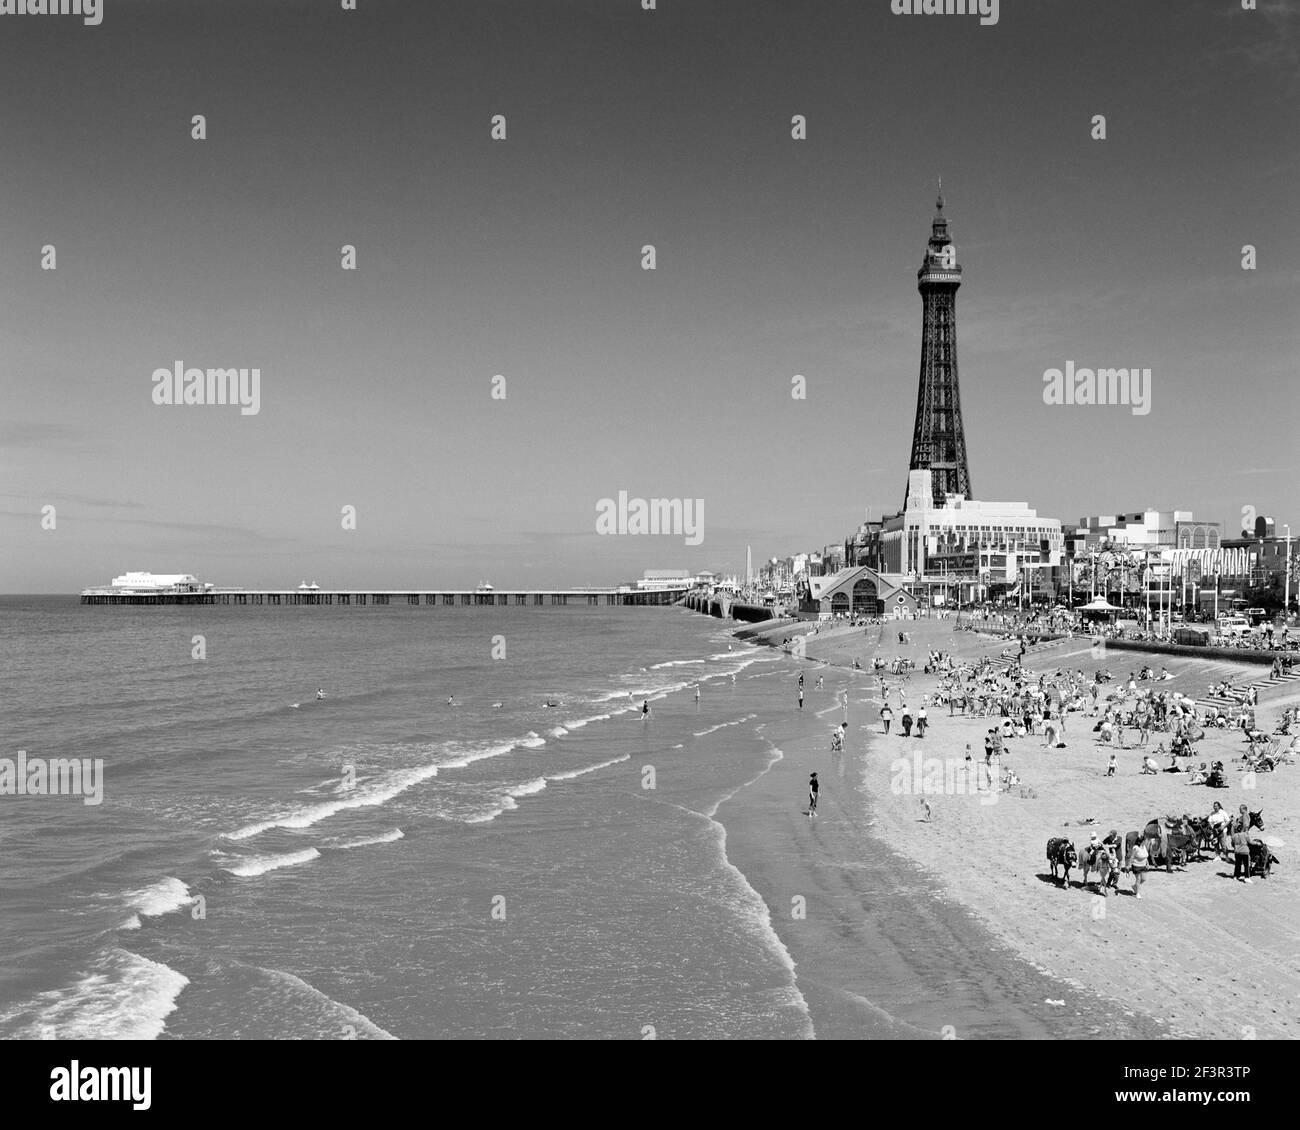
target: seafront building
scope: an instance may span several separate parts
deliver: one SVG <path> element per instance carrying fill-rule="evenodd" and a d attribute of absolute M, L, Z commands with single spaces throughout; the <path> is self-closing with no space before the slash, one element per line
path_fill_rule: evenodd
<path fill-rule="evenodd" d="M 1089 551 L 1100 543 L 1121 544 L 1134 548 L 1149 547 L 1192 549 L 1213 549 L 1219 547 L 1222 537 L 1221 523 L 1197 520 L 1190 510 L 1146 511 L 1086 517 L 1080 519 L 1078 529 L 1084 532 Z"/>
<path fill-rule="evenodd" d="M 940 505 L 932 504 L 932 473 L 926 469 L 910 471 L 908 494 L 903 511 L 883 521 L 879 537 L 879 568 L 885 577 L 908 585 L 915 592 L 934 597 L 937 604 L 947 595 L 964 601 L 1006 595 L 1009 590 L 1043 588 L 1050 580 L 1050 570 L 1062 562 L 1064 541 L 1060 520 L 1042 517 L 1024 502 L 992 502 L 967 499 L 959 494 L 947 494 Z"/>

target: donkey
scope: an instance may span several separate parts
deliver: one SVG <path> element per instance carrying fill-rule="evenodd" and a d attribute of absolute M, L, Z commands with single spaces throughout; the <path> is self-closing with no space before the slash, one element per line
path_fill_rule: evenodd
<path fill-rule="evenodd" d="M 1063 886 L 1068 888 L 1070 869 L 1078 864 L 1078 854 L 1073 843 L 1065 837 L 1055 837 L 1048 840 L 1046 847 L 1046 857 L 1050 865 L 1052 878 L 1057 881 Z M 1058 875 L 1058 867 L 1062 867 L 1064 872 L 1063 877 Z"/>

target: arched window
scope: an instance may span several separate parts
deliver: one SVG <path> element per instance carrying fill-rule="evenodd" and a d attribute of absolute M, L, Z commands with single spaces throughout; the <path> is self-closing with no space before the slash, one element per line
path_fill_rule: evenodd
<path fill-rule="evenodd" d="M 852 611 L 856 614 L 864 614 L 875 615 L 877 608 L 877 587 L 874 581 L 864 576 L 854 584 L 852 592 Z"/>

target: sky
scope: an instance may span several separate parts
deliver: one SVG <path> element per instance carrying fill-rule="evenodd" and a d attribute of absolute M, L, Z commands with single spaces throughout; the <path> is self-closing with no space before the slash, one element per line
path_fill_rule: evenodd
<path fill-rule="evenodd" d="M 893 15 L 890 0 L 660 0 L 650 12 L 637 0 L 359 0 L 353 12 L 334 0 L 107 0 L 97 27 L 74 17 L 0 14 L 0 593 L 75 592 L 129 570 L 192 573 L 223 586 L 350 588 L 537 588 L 620 583 L 654 567 L 743 572 L 747 545 L 757 561 L 833 543 L 903 504 L 919 369 L 922 307 L 916 284 L 940 177 L 963 283 L 956 299 L 960 381 L 973 493 L 983 500 L 1020 500 L 1060 520 L 1148 508 L 1189 509 L 1235 533 L 1246 506 L 1300 528 L 1300 317 L 1300 5 L 1264 0 L 1251 12 L 1235 0 L 1002 0 L 995 25 L 960 15 Z M 1075 366 L 1151 368 L 1151 409 L 1043 403 L 1045 371 Z M 257 414 L 229 404 L 155 404 L 153 372 L 176 365 L 260 370 Z M 623 491 L 631 498 L 702 500 L 702 537 L 597 533 L 598 507 Z M 356 247 L 356 271 L 341 269 L 343 245 Z"/>

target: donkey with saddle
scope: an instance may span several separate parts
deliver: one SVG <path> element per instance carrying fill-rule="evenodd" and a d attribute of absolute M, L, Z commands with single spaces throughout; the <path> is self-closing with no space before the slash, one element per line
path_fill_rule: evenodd
<path fill-rule="evenodd" d="M 1201 851 L 1201 837 L 1192 825 L 1192 817 L 1185 815 L 1181 817 L 1166 817 L 1163 823 L 1158 819 L 1152 819 L 1141 832 L 1131 831 L 1125 837 L 1126 857 L 1130 857 L 1135 846 L 1140 842 L 1145 843 L 1152 866 L 1164 863 L 1167 873 L 1171 873 L 1174 862 L 1183 867 L 1193 852 L 1198 862 L 1203 858 Z"/>
<path fill-rule="evenodd" d="M 1065 887 L 1069 887 L 1069 876 L 1071 868 L 1077 865 L 1079 860 L 1078 854 L 1073 843 L 1065 837 L 1053 837 L 1046 842 L 1046 857 L 1050 866 L 1052 878 Z M 1063 868 L 1063 876 L 1058 876 L 1058 867 Z"/>

